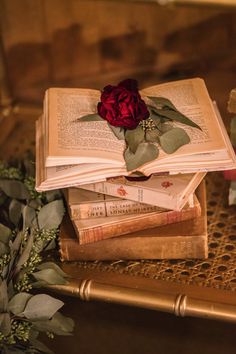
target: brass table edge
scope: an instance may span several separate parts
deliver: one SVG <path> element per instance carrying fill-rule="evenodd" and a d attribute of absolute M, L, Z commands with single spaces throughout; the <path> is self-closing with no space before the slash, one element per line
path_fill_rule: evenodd
<path fill-rule="evenodd" d="M 163 293 L 151 290 L 130 288 L 125 286 L 117 285 L 112 285 L 90 279 L 86 279 L 80 280 L 76 279 L 72 279 L 65 285 L 52 285 L 47 287 L 61 294 L 76 297 L 87 302 L 93 300 L 132 306 L 171 313 L 177 316 L 183 317 L 187 316 L 205 318 L 230 322 L 236 322 L 236 305 L 222 303 L 214 301 L 209 301 L 196 298 L 175 292 L 169 293 Z"/>

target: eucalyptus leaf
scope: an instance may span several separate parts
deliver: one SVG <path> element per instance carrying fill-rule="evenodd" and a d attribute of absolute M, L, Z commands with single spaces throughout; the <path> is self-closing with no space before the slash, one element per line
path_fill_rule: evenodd
<path fill-rule="evenodd" d="M 62 285 L 67 283 L 67 282 L 62 275 L 58 273 L 58 271 L 51 268 L 47 268 L 49 269 L 43 269 L 37 272 L 32 273 L 33 277 L 38 281 L 43 281 L 47 284 L 54 285 Z"/>
<path fill-rule="evenodd" d="M 104 121 L 104 119 L 103 119 L 96 113 L 92 114 L 89 114 L 82 117 L 77 120 L 77 121 L 82 122 L 100 121 Z"/>
<path fill-rule="evenodd" d="M 47 201 L 48 202 L 52 202 L 54 200 L 62 198 L 62 194 L 60 190 L 53 190 L 45 192 L 46 197 Z"/>
<path fill-rule="evenodd" d="M 53 315 L 65 304 L 60 300 L 56 299 L 46 294 L 38 294 L 36 295 L 31 297 L 28 301 L 26 305 L 25 309 L 22 313 L 23 316 L 32 321 L 37 321 L 48 320 L 53 317 Z"/>
<path fill-rule="evenodd" d="M 159 142 L 160 131 L 156 129 L 154 129 L 146 131 L 145 140 L 148 142 Z"/>
<path fill-rule="evenodd" d="M 132 153 L 129 149 L 129 148 L 125 150 L 124 155 L 124 157 L 126 162 L 127 170 L 130 171 L 134 170 L 146 163 L 153 160 L 157 158 L 159 153 L 157 146 L 151 143 L 140 143 L 138 147 L 135 154 Z"/>
<path fill-rule="evenodd" d="M 12 251 L 14 252 L 18 252 L 19 249 L 23 238 L 23 232 L 21 231 L 19 231 L 16 236 L 11 246 Z"/>
<path fill-rule="evenodd" d="M 27 205 L 32 208 L 36 209 L 36 210 L 43 205 L 42 200 L 39 198 L 35 199 L 30 200 L 28 204 Z"/>
<path fill-rule="evenodd" d="M 30 194 L 26 186 L 21 181 L 6 179 L 0 179 L 0 188 L 8 197 L 16 199 L 28 199 L 30 198 Z"/>
<path fill-rule="evenodd" d="M 8 254 L 10 251 L 10 247 L 6 244 L 0 241 L 0 257 L 4 255 L 4 254 Z"/>
<path fill-rule="evenodd" d="M 38 330 L 43 332 L 48 331 L 58 335 L 71 335 L 74 328 L 74 321 L 70 318 L 64 316 L 59 312 L 57 312 L 50 320 L 44 321 L 38 321 L 33 324 L 33 327 Z"/>
<path fill-rule="evenodd" d="M 107 123 L 109 127 L 117 138 L 120 140 L 124 140 L 125 138 L 125 132 L 124 128 L 120 127 L 117 127 L 113 126 L 107 122 Z"/>
<path fill-rule="evenodd" d="M 56 263 L 52 262 L 43 262 L 45 263 L 41 263 L 38 267 L 37 265 L 37 269 L 41 270 L 46 269 L 52 269 L 56 271 L 57 273 L 63 277 L 68 277 L 68 276 Z"/>
<path fill-rule="evenodd" d="M 183 129 L 179 128 L 174 128 L 161 135 L 160 138 L 160 144 L 163 150 L 168 154 L 170 154 L 174 152 L 183 145 L 188 144 L 190 141 L 190 139 L 188 135 Z"/>
<path fill-rule="evenodd" d="M 164 108 L 168 108 L 173 110 L 177 110 L 173 103 L 168 99 L 163 97 L 158 97 L 150 96 L 146 96 L 150 99 L 159 107 Z"/>
<path fill-rule="evenodd" d="M 36 339 L 30 339 L 30 342 L 35 349 L 38 349 L 36 350 L 41 352 L 39 353 L 48 354 L 54 354 L 54 352 L 49 349 L 45 344 L 40 341 Z"/>
<path fill-rule="evenodd" d="M 8 306 L 8 310 L 15 315 L 18 315 L 23 312 L 25 308 L 28 301 L 33 295 L 30 294 L 25 292 L 22 292 L 17 294 L 9 301 Z"/>
<path fill-rule="evenodd" d="M 7 284 L 5 280 L 1 280 L 1 277 L 0 280 L 0 312 L 5 312 L 7 309 L 8 301 Z"/>
<path fill-rule="evenodd" d="M 11 229 L 0 223 L 0 238 L 1 242 L 8 244 L 9 241 L 11 237 Z"/>
<path fill-rule="evenodd" d="M 150 115 L 150 117 L 157 127 L 161 124 L 161 116 L 159 116 L 156 114 L 154 114 L 153 111 Z"/>
<path fill-rule="evenodd" d="M 3 335 L 7 336 L 10 333 L 11 329 L 11 324 L 10 315 L 7 313 L 0 313 L 0 331 Z"/>
<path fill-rule="evenodd" d="M 31 226 L 33 220 L 35 219 L 36 215 L 35 209 L 27 205 L 25 205 L 25 208 L 24 206 L 22 214 L 23 216 L 23 230 L 27 229 L 26 228 Z"/>
<path fill-rule="evenodd" d="M 192 127 L 197 128 L 201 130 L 200 126 L 198 125 L 183 114 L 181 112 L 177 111 L 161 109 L 155 109 L 155 113 L 156 112 L 162 116 L 178 122 Z"/>
<path fill-rule="evenodd" d="M 16 267 L 16 272 L 17 274 L 20 270 L 23 264 L 26 263 L 29 258 L 32 248 L 34 239 L 34 235 L 32 234 L 30 234 L 27 241 L 25 248 L 24 248 L 22 253 L 17 262 Z"/>
<path fill-rule="evenodd" d="M 135 153 L 139 145 L 144 139 L 145 132 L 141 126 L 137 126 L 136 129 L 130 130 L 126 130 L 125 135 L 125 139 L 129 148 L 132 153 Z"/>
<path fill-rule="evenodd" d="M 17 226 L 19 222 L 21 217 L 22 211 L 25 205 L 17 200 L 16 199 L 12 199 L 9 206 L 9 217 L 11 222 L 16 226 Z"/>
<path fill-rule="evenodd" d="M 49 203 L 42 207 L 38 214 L 38 220 L 39 228 L 42 229 L 50 229 L 57 228 L 60 224 L 64 215 L 65 210 L 64 208 L 63 201 L 61 200 L 56 200 L 54 201 Z"/>
<path fill-rule="evenodd" d="M 45 251 L 49 251 L 55 249 L 57 246 L 56 242 L 54 239 L 50 241 L 44 249 Z"/>
<path fill-rule="evenodd" d="M 174 128 L 173 127 L 171 124 L 163 123 L 161 124 L 160 124 L 159 128 L 163 134 L 164 133 L 165 133 L 170 130 Z"/>

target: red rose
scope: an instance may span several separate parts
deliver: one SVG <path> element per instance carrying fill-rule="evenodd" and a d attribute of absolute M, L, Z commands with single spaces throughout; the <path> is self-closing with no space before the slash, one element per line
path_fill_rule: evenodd
<path fill-rule="evenodd" d="M 116 86 L 109 85 L 104 87 L 103 91 L 101 95 L 101 102 L 99 102 L 97 107 L 99 115 L 104 119 L 108 121 L 112 125 L 118 127 L 123 127 L 129 129 L 135 129 L 141 120 L 147 119 L 149 116 L 149 112 L 145 103 L 141 98 L 138 89 L 137 80 L 128 79 L 121 82 Z"/>

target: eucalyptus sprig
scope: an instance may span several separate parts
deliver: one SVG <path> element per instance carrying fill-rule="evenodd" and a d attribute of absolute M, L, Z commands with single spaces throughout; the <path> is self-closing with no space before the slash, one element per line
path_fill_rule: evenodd
<path fill-rule="evenodd" d="M 149 112 L 149 118 L 140 121 L 140 122 L 135 129 L 128 129 L 121 126 L 116 126 L 112 125 L 107 121 L 108 126 L 119 140 L 125 140 L 126 146 L 124 153 L 124 157 L 126 164 L 127 171 L 135 170 L 146 163 L 158 158 L 159 154 L 159 146 L 166 154 L 172 154 L 182 146 L 190 142 L 190 137 L 184 129 L 180 127 L 177 127 L 172 123 L 177 122 L 201 130 L 200 126 L 198 125 L 179 111 L 169 99 L 162 97 L 147 96 L 146 99 L 148 101 L 147 108 Z M 97 112 L 82 117 L 78 120 L 81 122 L 104 121 Z"/>
<path fill-rule="evenodd" d="M 24 174 L 20 169 L 0 163 L 0 194 L 1 198 L 0 229 L 0 352 L 5 353 L 52 353 L 45 345 L 38 340 L 39 332 L 46 332 L 50 338 L 55 334 L 62 335 L 71 335 L 73 328 L 73 320 L 62 315 L 58 310 L 63 306 L 63 302 L 49 295 L 31 290 L 47 285 L 58 284 L 66 284 L 67 276 L 58 265 L 52 262 L 43 262 L 43 256 L 44 252 L 54 247 L 56 238 L 58 234 L 58 229 L 64 214 L 64 207 L 60 191 L 37 193 L 34 188 L 34 177 Z"/>

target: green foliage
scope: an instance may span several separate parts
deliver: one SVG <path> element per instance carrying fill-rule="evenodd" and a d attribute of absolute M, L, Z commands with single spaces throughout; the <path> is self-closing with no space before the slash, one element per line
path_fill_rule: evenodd
<path fill-rule="evenodd" d="M 0 352 L 5 353 L 52 353 L 37 338 L 39 331 L 45 331 L 51 338 L 54 334 L 70 335 L 73 329 L 73 321 L 60 314 L 58 310 L 63 306 L 63 302 L 45 294 L 31 294 L 30 290 L 34 287 L 38 288 L 47 284 L 66 284 L 66 275 L 54 262 L 43 262 L 43 254 L 54 242 L 58 234 L 58 228 L 65 213 L 60 191 L 49 193 L 37 193 L 34 188 L 34 178 L 27 175 L 17 168 L 10 167 L 0 162 L 0 189 L 1 201 L 0 224 Z"/>
<path fill-rule="evenodd" d="M 148 108 L 150 115 L 148 119 L 141 121 L 136 129 L 132 130 L 125 130 L 125 139 L 127 147 L 124 153 L 124 157 L 128 171 L 136 171 L 141 166 L 157 158 L 159 153 L 158 145 L 165 153 L 170 154 L 174 152 L 184 145 L 189 143 L 190 139 L 185 130 L 179 127 L 175 127 L 173 123 L 175 122 L 190 126 L 191 127 L 201 129 L 197 124 L 180 112 L 177 109 L 170 100 L 162 97 L 147 97 L 150 103 Z"/>

